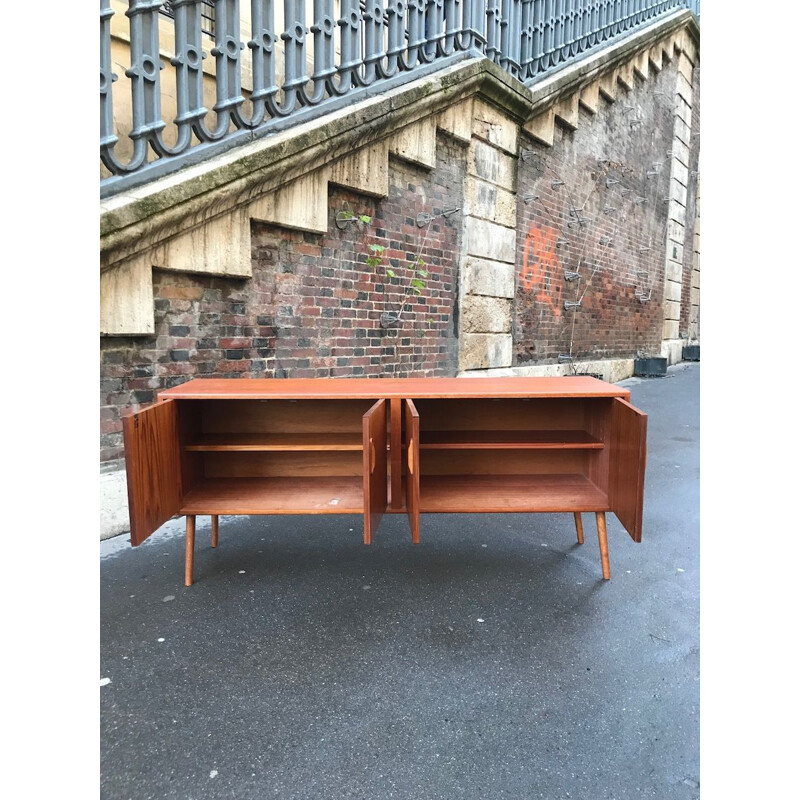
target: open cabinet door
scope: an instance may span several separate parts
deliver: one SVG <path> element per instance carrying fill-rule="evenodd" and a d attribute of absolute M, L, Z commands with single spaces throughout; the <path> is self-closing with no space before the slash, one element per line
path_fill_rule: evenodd
<path fill-rule="evenodd" d="M 176 405 L 176 401 L 166 400 L 123 418 L 123 429 L 132 545 L 139 545 L 165 522 L 179 512 L 181 505 L 181 468 Z"/>
<path fill-rule="evenodd" d="M 371 544 L 372 534 L 376 532 L 387 505 L 387 402 L 379 399 L 363 417 L 363 471 L 364 493 L 364 544 Z"/>
<path fill-rule="evenodd" d="M 615 397 L 612 402 L 612 411 L 610 441 L 610 458 L 611 470 L 609 482 L 609 503 L 611 508 L 635 542 L 640 542 L 642 535 L 643 500 L 646 457 L 646 441 L 647 415 L 624 400 Z"/>
<path fill-rule="evenodd" d="M 405 448 L 407 456 L 405 491 L 406 489 L 406 508 L 411 528 L 413 544 L 419 543 L 419 504 L 420 488 L 419 465 L 419 416 L 412 400 L 405 400 Z"/>

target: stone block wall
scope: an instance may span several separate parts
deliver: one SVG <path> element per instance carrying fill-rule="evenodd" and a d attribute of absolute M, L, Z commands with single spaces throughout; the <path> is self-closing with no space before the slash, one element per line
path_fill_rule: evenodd
<path fill-rule="evenodd" d="M 684 237 L 683 258 L 682 301 L 679 333 L 681 337 L 690 340 L 699 340 L 699 237 L 700 233 L 699 212 L 699 162 L 700 140 L 700 64 L 696 64 L 693 71 L 692 90 L 692 118 L 690 146 L 688 150 L 689 163 L 688 182 L 686 190 L 687 203 L 686 208 L 687 223 Z"/>

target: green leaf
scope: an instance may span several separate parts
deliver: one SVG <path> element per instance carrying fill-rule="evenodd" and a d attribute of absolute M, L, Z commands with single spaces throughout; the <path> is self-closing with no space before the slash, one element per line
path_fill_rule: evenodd
<path fill-rule="evenodd" d="M 374 244 L 369 246 L 370 251 L 381 254 L 385 251 L 385 247 L 380 245 Z"/>
<path fill-rule="evenodd" d="M 428 277 L 428 273 L 427 271 L 422 269 L 418 269 L 417 271 L 416 269 L 417 274 L 421 276 L 422 278 L 426 278 Z"/>
<path fill-rule="evenodd" d="M 422 257 L 421 256 L 417 258 L 417 262 L 416 263 L 421 266 L 425 266 L 426 263 Z"/>
<path fill-rule="evenodd" d="M 362 223 L 367 224 L 371 223 L 372 219 L 371 216 L 365 215 L 359 215 L 358 219 L 362 222 Z"/>
<path fill-rule="evenodd" d="M 415 288 L 421 289 L 425 287 L 425 283 L 421 280 L 415 278 L 411 280 L 411 286 Z"/>
<path fill-rule="evenodd" d="M 391 278 L 395 278 L 396 276 L 395 272 L 391 269 L 387 269 L 386 271 L 386 275 Z"/>
<path fill-rule="evenodd" d="M 421 289 L 415 286 L 412 286 L 413 290 L 416 295 L 420 295 L 422 294 Z"/>

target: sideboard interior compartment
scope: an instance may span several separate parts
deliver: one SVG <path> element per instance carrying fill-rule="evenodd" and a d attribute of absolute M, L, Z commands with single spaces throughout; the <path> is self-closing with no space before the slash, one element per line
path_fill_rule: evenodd
<path fill-rule="evenodd" d="M 608 508 L 606 432 L 608 403 L 597 406 L 595 399 L 436 399 L 414 400 L 413 405 L 419 416 L 419 504 L 421 512 L 590 511 Z"/>
<path fill-rule="evenodd" d="M 184 514 L 217 514 L 364 513 L 365 507 L 364 459 L 371 456 L 369 438 L 365 439 L 364 420 L 374 403 L 367 400 L 229 400 L 185 401 L 195 407 L 189 415 L 183 432 L 184 472 L 188 476 L 183 508 Z M 372 431 L 372 449 L 383 446 L 385 471 L 386 426 L 384 409 L 382 431 Z"/>

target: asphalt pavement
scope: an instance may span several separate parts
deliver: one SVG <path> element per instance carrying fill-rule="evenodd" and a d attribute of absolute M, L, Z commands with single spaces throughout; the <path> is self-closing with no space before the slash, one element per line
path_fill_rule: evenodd
<path fill-rule="evenodd" d="M 222 518 L 219 549 L 211 550 L 209 518 L 198 518 L 194 587 L 183 586 L 183 523 L 171 520 L 139 548 L 131 548 L 125 535 L 101 543 L 101 797 L 107 800 L 316 799 L 486 800 L 496 798 L 691 800 L 699 795 L 699 364 L 681 364 L 660 379 L 626 381 L 633 403 L 648 413 L 648 451 L 642 544 L 635 544 L 612 514 L 608 526 L 612 580 L 602 581 L 594 516 L 584 515 L 586 544 L 576 545 L 572 514 L 423 515 L 420 546 L 412 547 L 406 518 L 386 515 L 370 548 L 361 543 L 361 519 L 350 516 Z"/>

